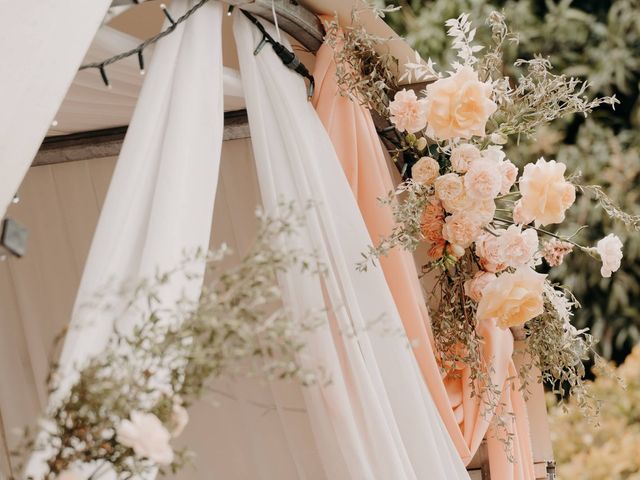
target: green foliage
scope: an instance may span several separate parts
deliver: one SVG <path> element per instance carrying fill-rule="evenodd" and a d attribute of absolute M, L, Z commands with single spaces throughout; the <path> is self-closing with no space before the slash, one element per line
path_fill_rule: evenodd
<path fill-rule="evenodd" d="M 597 108 L 587 121 L 582 115 L 575 115 L 538 130 L 530 137 L 522 137 L 518 145 L 509 149 L 509 158 L 521 165 L 542 155 L 567 163 L 569 172 L 582 172 L 580 184 L 600 184 L 616 204 L 631 214 L 640 214 L 638 182 L 640 178 L 640 105 L 638 101 L 640 74 L 640 0 L 587 1 L 555 0 L 407 0 L 400 11 L 388 14 L 386 20 L 416 48 L 424 58 L 430 57 L 441 66 L 451 62 L 450 53 L 444 22 L 466 11 L 479 26 L 495 8 L 503 11 L 512 31 L 518 33 L 520 43 L 505 45 L 505 65 L 511 65 L 516 58 L 533 59 L 537 53 L 550 59 L 557 74 L 580 77 L 592 86 L 585 92 L 589 99 L 614 93 L 621 101 L 615 111 L 608 107 Z M 625 258 L 621 269 L 610 279 L 603 279 L 594 263 L 587 257 L 575 255 L 569 257 L 563 267 L 555 269 L 554 278 L 570 287 L 584 308 L 576 312 L 575 322 L 576 328 L 591 327 L 595 337 L 600 339 L 599 348 L 606 357 L 621 360 L 640 339 L 640 236 L 611 221 L 601 207 L 595 207 L 591 196 L 586 193 L 579 197 L 562 228 L 562 234 L 571 234 L 587 223 L 592 227 L 580 232 L 575 240 L 591 246 L 607 232 L 613 232 L 623 238 Z M 490 28 L 478 28 L 479 43 L 489 44 Z M 514 76 L 519 73 L 513 67 L 503 73 Z"/>

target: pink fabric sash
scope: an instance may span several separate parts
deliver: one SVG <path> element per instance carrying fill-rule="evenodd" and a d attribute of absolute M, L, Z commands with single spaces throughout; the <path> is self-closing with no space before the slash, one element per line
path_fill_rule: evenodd
<path fill-rule="evenodd" d="M 340 94 L 335 78 L 336 68 L 331 47 L 324 43 L 317 54 L 314 75 L 317 88 L 312 102 L 333 143 L 373 241 L 390 232 L 394 223 L 391 212 L 377 201 L 394 188 L 381 145 L 370 114 L 367 110 Z M 408 336 L 416 345 L 414 352 L 423 376 L 450 435 L 463 461 L 468 465 L 490 427 L 490 421 L 482 415 L 482 400 L 471 397 L 467 370 L 457 377 L 443 378 L 433 350 L 429 318 L 412 255 L 399 249 L 395 249 L 380 261 L 382 267 Z M 514 433 L 513 448 L 514 463 L 508 460 L 503 443 L 490 434 L 486 435 L 492 478 L 503 480 L 534 480 L 534 473 L 526 406 L 518 388 L 517 373 L 512 360 L 513 338 L 510 331 L 486 326 L 481 333 L 485 340 L 485 358 L 493 361 L 494 370 L 493 381 L 498 385 L 505 385 L 502 399 L 507 409 L 513 413 L 513 423 L 509 430 Z M 507 378 L 516 378 L 510 389 L 505 382 Z"/>

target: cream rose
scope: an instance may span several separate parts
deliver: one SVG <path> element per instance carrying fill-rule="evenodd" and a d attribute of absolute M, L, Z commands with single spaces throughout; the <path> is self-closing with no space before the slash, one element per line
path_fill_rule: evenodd
<path fill-rule="evenodd" d="M 475 200 L 494 199 L 500 191 L 502 183 L 502 176 L 498 165 L 493 162 L 484 160 L 480 160 L 473 162 L 464 176 L 464 185 L 467 196 Z"/>
<path fill-rule="evenodd" d="M 575 202 L 575 187 L 564 178 L 566 166 L 553 160 L 547 161 L 541 158 L 534 164 L 529 164 L 525 166 L 523 174 L 520 180 L 521 201 L 522 215 L 526 218 L 532 218 L 536 226 L 561 223 L 565 217 L 565 211 Z"/>
<path fill-rule="evenodd" d="M 496 279 L 496 275 L 493 273 L 482 271 L 478 271 L 473 278 L 472 278 L 464 282 L 464 288 L 465 294 L 473 300 L 477 302 L 481 301 L 483 289 L 487 287 L 489 283 Z"/>
<path fill-rule="evenodd" d="M 464 191 L 464 185 L 461 177 L 454 173 L 448 173 L 437 178 L 434 183 L 436 197 L 443 202 L 453 200 L 461 195 Z"/>
<path fill-rule="evenodd" d="M 499 165 L 499 169 L 501 176 L 501 187 L 499 193 L 503 195 L 507 194 L 515 183 L 518 175 L 518 170 L 516 166 L 510 161 L 506 160 Z"/>
<path fill-rule="evenodd" d="M 122 420 L 117 428 L 117 441 L 123 445 L 132 448 L 137 456 L 148 459 L 160 465 L 170 465 L 173 461 L 174 453 L 169 443 L 171 435 L 156 415 L 136 411 L 132 411 L 129 419 Z"/>
<path fill-rule="evenodd" d="M 439 175 L 440 166 L 436 160 L 430 157 L 425 156 L 422 157 L 412 166 L 411 171 L 412 177 L 414 181 L 423 185 L 431 185 Z"/>
<path fill-rule="evenodd" d="M 428 126 L 427 133 L 431 136 L 440 140 L 445 140 L 455 138 L 470 138 L 475 135 L 484 136 L 486 123 L 489 118 L 497 109 L 497 104 L 491 100 L 492 88 L 491 84 L 479 81 L 477 73 L 470 67 L 465 66 L 449 77 L 440 79 L 426 87 L 427 94 L 426 103 L 427 124 Z"/>
<path fill-rule="evenodd" d="M 602 260 L 601 275 L 605 278 L 611 277 L 611 274 L 619 269 L 621 265 L 621 261 L 623 257 L 622 249 L 623 245 L 619 238 L 615 234 L 610 234 L 597 242 L 596 249 Z"/>
<path fill-rule="evenodd" d="M 465 248 L 469 246 L 482 232 L 481 227 L 481 223 L 476 216 L 469 212 L 461 211 L 446 217 L 442 232 L 443 238 L 452 244 Z"/>
<path fill-rule="evenodd" d="M 480 150 L 475 146 L 471 144 L 462 144 L 453 148 L 452 148 L 450 156 L 451 167 L 456 172 L 461 173 L 465 173 L 468 169 L 472 162 L 481 158 Z"/>
<path fill-rule="evenodd" d="M 507 266 L 504 261 L 503 252 L 501 246 L 501 238 L 500 240 L 502 229 L 495 235 L 485 232 L 482 233 L 475 242 L 476 253 L 480 258 L 480 262 L 483 268 L 489 272 L 495 273 L 504 270 Z"/>
<path fill-rule="evenodd" d="M 512 225 L 504 231 L 499 238 L 499 242 L 502 252 L 502 259 L 508 266 L 516 268 L 528 264 L 532 259 L 538 248 L 538 236 L 536 231 L 530 228 L 523 230 L 520 226 Z"/>
<path fill-rule="evenodd" d="M 494 321 L 499 327 L 504 328 L 521 325 L 544 312 L 543 289 L 546 275 L 540 274 L 528 267 L 520 267 L 513 273 L 503 273 L 485 287 L 482 292 L 482 297 L 478 305 L 476 316 L 479 321 Z"/>
<path fill-rule="evenodd" d="M 389 105 L 390 119 L 397 129 L 401 131 L 406 131 L 409 133 L 415 133 L 425 128 L 426 124 L 426 99 L 418 99 L 414 91 L 403 89 L 395 94 L 394 99 Z"/>

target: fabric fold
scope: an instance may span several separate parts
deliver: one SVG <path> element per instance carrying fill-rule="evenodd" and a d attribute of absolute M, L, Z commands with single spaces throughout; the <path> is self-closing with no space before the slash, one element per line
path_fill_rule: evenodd
<path fill-rule="evenodd" d="M 268 46 L 255 56 L 253 52 L 262 35 L 242 14 L 236 13 L 234 27 L 260 189 L 266 211 L 277 211 L 280 200 L 294 201 L 302 206 L 312 199 L 313 207 L 306 213 L 306 224 L 286 248 L 316 251 L 325 271 L 317 274 L 286 272 L 280 276 L 285 301 L 295 318 L 302 318 L 310 311 L 323 312 L 323 325 L 309 333 L 303 354 L 310 366 L 321 365 L 331 377 L 331 384 L 303 388 L 305 404 L 322 464 L 328 478 L 351 479 L 467 479 L 468 475 L 439 417 L 402 331 L 402 324 L 382 272 L 378 268 L 361 274 L 354 267 L 361 251 L 371 240 L 329 138 L 312 106 L 307 100 L 303 78 L 285 67 Z"/>
<path fill-rule="evenodd" d="M 370 236 L 375 241 L 391 232 L 395 221 L 389 209 L 379 203 L 378 198 L 386 196 L 394 187 L 384 154 L 370 114 L 366 109 L 342 95 L 336 82 L 336 67 L 332 48 L 325 43 L 317 53 L 314 74 L 317 87 L 313 100 L 317 112 L 327 131 L 342 165 L 345 176 L 356 198 Z M 413 257 L 405 251 L 395 249 L 379 260 L 401 318 L 425 383 L 428 387 L 453 443 L 465 464 L 469 463 L 489 429 L 490 423 L 483 415 L 481 400 L 471 396 L 468 371 L 457 372 L 461 378 L 443 377 L 437 363 L 430 331 L 430 321 Z M 496 385 L 504 385 L 503 399 L 507 409 L 513 412 L 516 418 L 513 428 L 515 434 L 514 447 L 515 464 L 508 461 L 503 443 L 488 436 L 488 440 L 492 477 L 502 480 L 534 480 L 533 466 L 526 409 L 518 388 L 517 374 L 512 384 L 506 380 L 514 377 L 515 367 L 512 360 L 513 339 L 509 331 L 487 327 L 482 333 L 486 341 L 485 359 L 493 362 L 494 370 L 492 378 Z"/>

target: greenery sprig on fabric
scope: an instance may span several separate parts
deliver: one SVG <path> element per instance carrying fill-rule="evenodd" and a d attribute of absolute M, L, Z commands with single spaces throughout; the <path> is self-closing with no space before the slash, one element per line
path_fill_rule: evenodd
<path fill-rule="evenodd" d="M 487 414 L 498 419 L 499 402 L 492 400 L 491 365 L 483 355 L 483 332 L 488 328 L 517 328 L 524 331 L 526 352 L 531 361 L 520 368 L 523 381 L 533 365 L 540 369 L 542 379 L 553 385 L 557 392 L 575 397 L 586 412 L 595 406 L 584 383 L 584 363 L 593 353 L 593 339 L 587 330 L 576 330 L 570 322 L 578 303 L 568 289 L 552 283 L 545 271 L 562 264 L 566 256 L 577 250 L 601 261 L 601 276 L 608 277 L 620 267 L 623 246 L 617 235 L 609 234 L 594 246 L 581 245 L 571 236 L 557 234 L 544 227 L 563 223 L 566 212 L 576 200 L 576 190 L 593 192 L 608 214 L 634 228 L 639 219 L 616 208 L 599 186 L 574 185 L 575 179 L 567 178 L 565 164 L 542 158 L 525 166 L 522 172 L 505 156 L 504 145 L 533 133 L 554 120 L 576 114 L 587 115 L 599 106 L 619 103 L 614 96 L 586 99 L 588 84 L 567 76 L 554 74 L 549 60 L 541 57 L 516 61 L 515 67 L 523 73 L 517 78 L 504 77 L 503 48 L 518 39 L 509 29 L 502 14 L 493 11 L 487 19 L 493 42 L 485 47 L 474 42 L 476 31 L 466 13 L 446 22 L 456 60 L 439 73 L 434 62 L 417 59 L 405 65 L 404 79 L 427 83 L 424 91 L 397 89 L 392 82 L 385 83 L 388 104 L 374 109 L 393 125 L 393 131 L 384 138 L 395 147 L 391 152 L 405 179 L 383 202 L 391 207 L 397 224 L 390 235 L 364 253 L 359 268 L 363 270 L 395 246 L 414 252 L 420 244 L 429 247 L 422 273 L 437 272 L 432 290 L 432 326 L 442 369 L 453 373 L 461 363 L 470 368 L 473 391 L 486 399 Z M 356 91 L 356 98 L 370 98 L 374 82 L 362 68 L 357 75 L 337 77 L 343 91 Z M 356 44 L 367 43 L 369 53 L 376 51 L 375 39 L 359 37 Z M 353 55 L 358 53 L 346 36 L 344 50 Z"/>
<path fill-rule="evenodd" d="M 304 215 L 292 204 L 281 204 L 278 218 L 258 212 L 260 226 L 255 244 L 247 255 L 233 268 L 221 270 L 221 262 L 229 252 L 224 246 L 215 251 L 190 255 L 174 270 L 120 289 L 116 297 L 130 299 L 121 315 L 137 325 L 129 332 L 114 331 L 105 350 L 78 368 L 75 382 L 67 390 L 57 380 L 59 372 L 53 371 L 51 393 L 57 399 L 40 424 L 41 430 L 36 438 L 27 435 L 17 454 L 24 457 L 34 450 L 44 453 L 47 459 L 46 479 L 98 478 L 107 473 L 123 479 L 136 477 L 159 469 L 175 472 L 188 464 L 191 456 L 188 450 L 174 450 L 169 442 L 180 435 L 189 420 L 187 409 L 193 402 L 210 392 L 211 380 L 223 376 L 251 375 L 263 378 L 295 381 L 308 385 L 327 380 L 321 367 L 306 361 L 303 350 L 305 334 L 318 325 L 314 311 L 305 318 L 296 318 L 283 306 L 276 276 L 284 271 L 298 269 L 311 273 L 322 270 L 315 257 L 305 252 L 283 248 L 286 241 L 304 221 Z M 203 263 L 211 280 L 205 283 L 202 294 L 197 301 L 182 299 L 168 306 L 160 301 L 162 291 L 176 279 L 203 267 Z M 83 314 L 89 322 L 95 309 L 109 309 L 109 294 L 103 296 Z"/>

